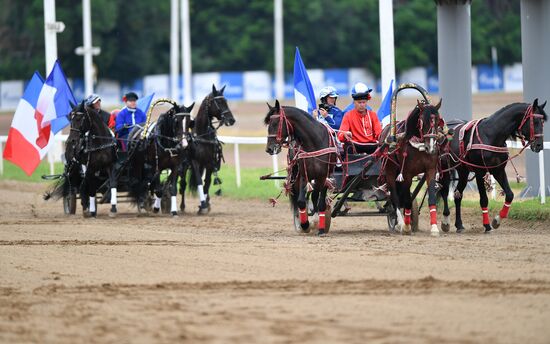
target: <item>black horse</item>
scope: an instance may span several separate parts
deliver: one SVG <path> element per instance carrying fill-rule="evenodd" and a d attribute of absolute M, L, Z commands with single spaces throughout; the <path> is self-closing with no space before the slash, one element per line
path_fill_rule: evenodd
<path fill-rule="evenodd" d="M 269 155 L 279 154 L 283 145 L 289 146 L 289 156 L 288 175 L 285 186 L 290 194 L 291 207 L 294 213 L 295 229 L 300 232 L 310 232 L 310 226 L 306 206 L 306 192 L 312 191 L 312 201 L 315 209 L 319 214 L 318 234 L 323 235 L 330 230 L 330 212 L 327 220 L 325 215 L 328 208 L 326 200 L 327 192 L 330 185 L 327 179 L 332 175 L 337 158 L 338 153 L 334 137 L 331 129 L 317 121 L 310 114 L 294 107 L 280 106 L 278 99 L 273 107 L 269 105 L 269 110 L 263 122 L 268 126 L 268 136 L 266 150 Z"/>
<path fill-rule="evenodd" d="M 112 133 L 96 111 L 85 106 L 83 101 L 75 106 L 69 115 L 70 123 L 70 132 L 66 144 L 65 158 L 67 162 L 63 176 L 50 192 L 45 193 L 44 199 L 66 197 L 70 196 L 74 197 L 78 189 L 80 193 L 81 201 L 84 211 L 88 209 L 91 216 L 95 218 L 97 214 L 95 197 L 98 189 L 105 181 L 107 175 L 111 197 L 111 205 L 110 216 L 115 217 L 117 210 L 117 182 L 114 171 L 114 167 L 117 159 L 115 138 Z"/>
<path fill-rule="evenodd" d="M 189 142 L 188 155 L 188 159 L 182 164 L 181 169 L 180 191 L 182 195 L 182 199 L 180 208 L 183 212 L 185 208 L 185 191 L 187 183 L 186 178 L 187 170 L 191 168 L 191 174 L 189 180 L 192 191 L 197 190 L 199 195 L 200 202 L 198 214 L 207 214 L 210 210 L 210 202 L 209 191 L 212 173 L 219 171 L 223 155 L 222 146 L 217 137 L 217 130 L 221 125 L 231 126 L 236 122 L 231 111 L 228 106 L 227 101 L 223 94 L 225 86 L 218 91 L 213 84 L 211 93 L 205 97 L 200 106 L 197 115 L 192 124 L 192 135 Z M 218 121 L 217 126 L 215 126 L 214 119 Z M 202 174 L 205 175 L 203 184 Z"/>
<path fill-rule="evenodd" d="M 161 99 L 156 101 L 152 106 L 160 102 L 169 103 L 173 106 L 166 112 L 160 115 L 157 121 L 148 124 L 145 128 L 135 127 L 129 135 L 129 154 L 130 196 L 137 205 L 139 211 L 146 209 L 146 201 L 149 191 L 153 191 L 155 197 L 153 208 L 154 213 L 159 212 L 164 189 L 163 185 L 160 181 L 160 173 L 168 168 L 170 172 L 167 182 L 170 194 L 170 211 L 173 216 L 177 216 L 177 181 L 182 163 L 186 159 L 188 142 L 188 131 L 190 120 L 190 113 L 195 103 L 189 107 L 181 106 L 170 100 Z"/>
<path fill-rule="evenodd" d="M 532 104 L 524 103 L 514 103 L 506 106 L 484 119 L 466 122 L 455 122 L 453 137 L 448 146 L 447 151 L 441 158 L 443 167 L 446 172 L 443 175 L 441 192 L 444 203 L 444 223 L 449 223 L 448 195 L 452 169 L 456 169 L 458 176 L 458 182 L 454 195 L 456 211 L 455 227 L 460 234 L 464 229 L 461 217 L 461 203 L 463 191 L 467 184 L 469 173 L 474 172 L 479 193 L 482 212 L 483 225 L 486 232 L 499 227 L 502 219 L 507 217 L 514 195 L 509 185 L 505 170 L 509 157 L 506 140 L 520 138 L 526 148 L 528 144 L 532 151 L 538 153 L 543 149 L 543 123 L 548 119 L 544 109 L 546 103 L 539 105 L 536 98 Z M 492 174 L 503 189 L 505 194 L 505 203 L 499 214 L 494 217 L 491 228 L 487 206 L 488 202 L 484 177 L 488 173 Z"/>
<path fill-rule="evenodd" d="M 398 125 L 399 140 L 396 147 L 386 146 L 387 148 L 377 153 L 382 155 L 386 182 L 390 193 L 392 204 L 397 213 L 399 227 L 404 234 L 411 234 L 411 211 L 413 201 L 410 190 L 413 178 L 423 172 L 428 186 L 428 200 L 430 212 L 431 236 L 439 236 L 439 229 L 437 225 L 436 208 L 436 177 L 439 161 L 439 141 L 442 136 L 443 124 L 439 111 L 441 100 L 436 106 L 419 101 L 405 121 Z M 380 136 L 379 141 L 384 142 L 389 133 L 390 126 L 386 126 Z M 400 208 L 404 208 L 404 218 L 400 211 Z"/>

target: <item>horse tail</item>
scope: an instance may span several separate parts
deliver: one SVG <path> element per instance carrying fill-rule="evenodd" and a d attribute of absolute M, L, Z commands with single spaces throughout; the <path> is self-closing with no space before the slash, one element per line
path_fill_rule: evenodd
<path fill-rule="evenodd" d="M 63 175 L 61 178 L 54 182 L 50 190 L 46 191 L 43 196 L 43 200 L 51 200 L 49 199 L 57 200 L 68 195 L 70 192 L 70 187 L 69 178 L 67 175 Z"/>

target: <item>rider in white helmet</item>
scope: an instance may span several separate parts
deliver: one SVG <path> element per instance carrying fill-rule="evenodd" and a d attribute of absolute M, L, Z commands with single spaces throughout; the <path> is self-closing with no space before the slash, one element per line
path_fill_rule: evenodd
<path fill-rule="evenodd" d="M 324 86 L 320 91 L 319 97 L 320 99 L 319 109 L 314 111 L 314 115 L 319 121 L 324 122 L 329 125 L 332 129 L 338 130 L 341 124 L 344 112 L 336 106 L 336 101 L 338 97 L 338 94 L 335 88 L 331 86 Z"/>

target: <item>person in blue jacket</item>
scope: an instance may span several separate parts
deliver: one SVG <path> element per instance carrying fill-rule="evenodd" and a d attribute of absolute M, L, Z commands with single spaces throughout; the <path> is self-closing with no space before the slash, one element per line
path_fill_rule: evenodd
<path fill-rule="evenodd" d="M 332 129 L 339 130 L 344 114 L 345 113 L 336 106 L 336 101 L 338 97 L 338 94 L 335 88 L 331 86 L 326 86 L 321 89 L 319 95 L 321 103 L 319 105 L 319 109 L 314 111 L 314 116 L 321 122 L 328 124 Z"/>
<path fill-rule="evenodd" d="M 127 142 L 127 138 L 129 133 L 135 125 L 141 124 L 146 121 L 146 116 L 144 112 L 138 108 L 136 103 L 138 98 L 137 94 L 133 92 L 129 92 L 123 97 L 123 101 L 126 103 L 126 107 L 121 110 L 116 117 L 115 131 L 118 139 L 122 146 L 122 150 L 126 151 Z"/>

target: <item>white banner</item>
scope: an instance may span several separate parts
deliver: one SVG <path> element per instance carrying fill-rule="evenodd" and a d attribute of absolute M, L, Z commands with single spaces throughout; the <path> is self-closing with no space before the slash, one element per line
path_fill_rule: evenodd
<path fill-rule="evenodd" d="M 169 74 L 159 74 L 157 75 L 150 75 L 144 77 L 143 88 L 143 95 L 147 95 L 154 92 L 155 94 L 155 99 L 160 98 L 170 98 L 169 85 L 170 85 L 169 80 Z"/>
<path fill-rule="evenodd" d="M 523 92 L 523 78 L 522 63 L 516 63 L 511 66 L 504 66 L 504 92 Z"/>
<path fill-rule="evenodd" d="M 4 81 L 0 83 L 0 108 L 7 110 L 15 110 L 20 100 L 23 95 L 24 89 L 24 82 L 21 80 L 12 80 L 10 81 Z"/>
<path fill-rule="evenodd" d="M 117 81 L 100 79 L 95 89 L 95 93 L 101 96 L 103 106 L 107 105 L 111 106 L 116 105 L 121 106 L 119 105 L 123 103 L 122 100 L 120 84 Z"/>
<path fill-rule="evenodd" d="M 243 76 L 244 96 L 244 101 L 266 101 L 272 99 L 272 87 L 271 76 L 268 72 L 264 71 L 253 71 L 251 72 L 245 72 Z"/>
<path fill-rule="evenodd" d="M 404 71 L 401 74 L 399 80 L 399 84 L 404 83 L 414 83 L 422 87 L 427 90 L 428 88 L 428 75 L 426 67 L 415 67 Z M 410 97 L 417 97 L 422 100 L 422 97 L 417 90 L 409 89 L 405 89 L 398 94 Z"/>
<path fill-rule="evenodd" d="M 220 89 L 223 85 L 220 85 L 220 73 L 214 72 L 209 73 L 198 73 L 193 75 L 193 99 L 197 102 L 197 106 L 199 105 L 206 96 L 212 92 L 212 86 L 215 85 L 216 89 Z M 198 109 L 198 107 L 194 108 Z"/>

